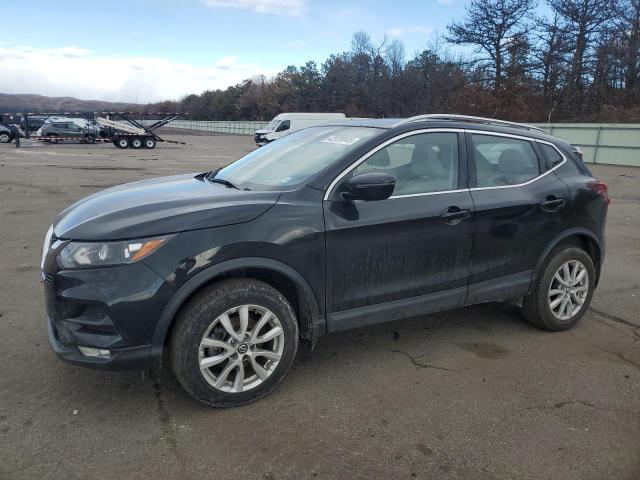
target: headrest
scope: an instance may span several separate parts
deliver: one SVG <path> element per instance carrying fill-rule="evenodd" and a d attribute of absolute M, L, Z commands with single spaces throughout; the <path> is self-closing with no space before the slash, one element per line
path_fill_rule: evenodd
<path fill-rule="evenodd" d="M 498 169 L 500 172 L 512 174 L 520 174 L 527 173 L 524 159 L 521 153 L 515 149 L 506 149 L 500 154 L 498 162 Z"/>
<path fill-rule="evenodd" d="M 430 146 L 420 145 L 416 145 L 415 149 L 412 155 L 411 164 L 412 172 L 416 175 L 422 177 L 442 177 L 447 175 L 437 154 Z"/>
<path fill-rule="evenodd" d="M 373 166 L 382 167 L 387 167 L 391 164 L 389 154 L 386 148 L 383 148 L 375 153 L 367 159 L 366 163 Z"/>

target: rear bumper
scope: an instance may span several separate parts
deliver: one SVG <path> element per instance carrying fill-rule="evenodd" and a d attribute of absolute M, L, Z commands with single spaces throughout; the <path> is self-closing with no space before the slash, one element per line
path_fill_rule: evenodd
<path fill-rule="evenodd" d="M 46 319 L 49 343 L 51 348 L 58 357 L 64 361 L 74 365 L 105 370 L 145 370 L 157 366 L 158 362 L 153 360 L 151 355 L 152 349 L 150 345 L 145 345 L 128 348 L 110 350 L 111 354 L 109 358 L 98 358 L 85 356 L 78 350 L 77 346 L 63 344 L 57 337 L 50 319 Z"/>

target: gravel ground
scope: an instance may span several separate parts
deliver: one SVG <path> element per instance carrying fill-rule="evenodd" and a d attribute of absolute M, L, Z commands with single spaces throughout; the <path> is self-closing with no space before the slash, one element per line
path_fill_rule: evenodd
<path fill-rule="evenodd" d="M 177 173 L 204 171 L 229 162 L 254 148 L 250 137 L 238 136 L 170 136 L 188 145 L 161 144 L 154 150 L 120 150 L 110 145 L 42 144 L 0 145 L 0 314 L 0 479 L 208 478 L 279 479 L 317 478 L 552 479 L 640 479 L 640 168 L 594 166 L 593 171 L 609 185 L 612 202 L 609 212 L 606 265 L 591 309 L 578 327 L 565 333 L 545 333 L 525 323 L 511 306 L 489 304 L 322 337 L 314 353 L 303 352 L 281 387 L 271 396 L 246 407 L 224 410 L 207 409 L 187 398 L 169 373 L 97 372 L 67 365 L 56 358 L 47 345 L 39 267 L 42 238 L 55 215 L 73 201 L 104 188 L 124 182 Z"/>

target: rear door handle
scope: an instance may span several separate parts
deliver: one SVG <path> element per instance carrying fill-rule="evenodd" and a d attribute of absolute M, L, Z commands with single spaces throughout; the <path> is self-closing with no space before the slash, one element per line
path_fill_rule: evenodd
<path fill-rule="evenodd" d="M 549 212 L 555 212 L 565 206 L 566 200 L 562 198 L 549 197 L 544 201 L 540 204 L 543 210 Z"/>
<path fill-rule="evenodd" d="M 471 211 L 468 209 L 461 210 L 457 207 L 448 207 L 440 216 L 444 222 L 450 225 L 455 225 L 468 218 L 471 216 Z"/>

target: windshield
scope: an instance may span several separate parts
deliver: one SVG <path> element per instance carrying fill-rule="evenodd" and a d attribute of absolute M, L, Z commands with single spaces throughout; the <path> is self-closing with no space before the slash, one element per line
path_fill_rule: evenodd
<path fill-rule="evenodd" d="M 219 171 L 214 177 L 231 183 L 239 188 L 249 188 L 253 190 L 283 190 L 300 185 L 360 145 L 366 140 L 380 133 L 380 129 L 361 127 L 337 126 L 325 126 L 321 127 L 312 127 L 295 132 L 256 150 Z"/>
<path fill-rule="evenodd" d="M 277 126 L 280 122 L 280 120 L 275 118 L 273 120 L 269 122 L 269 124 L 264 128 L 267 130 L 274 131 L 277 127 Z"/>

